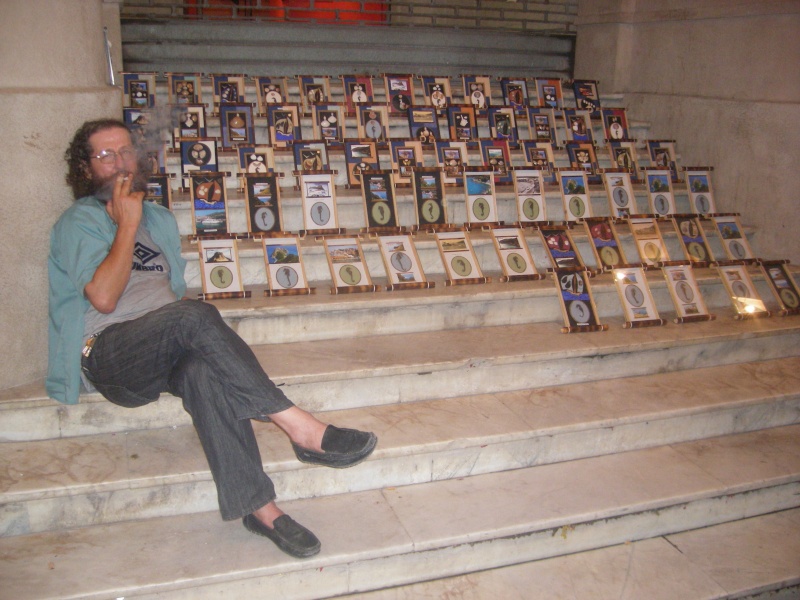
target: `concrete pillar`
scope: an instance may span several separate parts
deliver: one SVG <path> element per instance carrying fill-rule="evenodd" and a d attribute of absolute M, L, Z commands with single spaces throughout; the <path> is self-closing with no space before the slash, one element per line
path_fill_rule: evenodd
<path fill-rule="evenodd" d="M 0 288 L 0 390 L 39 379 L 45 374 L 47 357 L 47 312 L 48 292 L 46 262 L 49 244 L 49 230 L 62 211 L 72 203 L 70 191 L 64 182 L 65 168 L 63 154 L 75 130 L 87 119 L 121 115 L 121 94 L 119 89 L 109 85 L 103 34 L 104 19 L 118 22 L 118 4 L 101 0 L 1 0 L 0 17 L 3 34 L 0 38 L 0 128 L 3 146 L 0 162 L 0 201 L 3 217 L 0 221 L 0 270 L 2 281 Z"/>

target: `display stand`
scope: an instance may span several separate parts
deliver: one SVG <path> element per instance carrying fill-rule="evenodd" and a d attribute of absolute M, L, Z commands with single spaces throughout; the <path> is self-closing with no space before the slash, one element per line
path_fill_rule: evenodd
<path fill-rule="evenodd" d="M 593 213 L 590 198 L 588 191 L 588 176 L 586 172 L 582 170 L 577 170 L 560 168 L 556 168 L 556 173 L 558 178 L 560 191 L 564 208 L 565 221 L 576 221 L 580 219 L 592 217 Z"/>
<path fill-rule="evenodd" d="M 613 219 L 606 217 L 594 217 L 583 220 L 587 235 L 592 243 L 592 248 L 598 267 L 598 271 L 607 271 L 627 264 L 616 230 Z"/>
<path fill-rule="evenodd" d="M 427 289 L 435 287 L 435 282 L 428 282 L 424 273 L 411 235 L 403 235 L 379 235 L 378 242 L 381 254 L 389 282 L 386 287 L 387 291 L 415 289 Z"/>
<path fill-rule="evenodd" d="M 267 105 L 267 118 L 271 141 L 274 147 L 287 147 L 295 141 L 302 139 L 302 133 L 300 125 L 299 108 L 297 104 L 287 103 Z"/>
<path fill-rule="evenodd" d="M 538 103 L 539 107 L 546 107 L 561 110 L 563 107 L 563 96 L 561 80 L 556 78 L 535 78 Z"/>
<path fill-rule="evenodd" d="M 424 166 L 424 157 L 422 144 L 417 140 L 391 140 L 390 147 L 392 162 L 392 168 L 395 172 L 395 186 L 412 186 L 413 169 Z"/>
<path fill-rule="evenodd" d="M 686 180 L 687 190 L 692 208 L 695 213 L 701 215 L 708 215 L 716 212 L 716 206 L 711 178 L 711 174 L 713 167 L 707 166 L 705 167 L 683 167 Z"/>
<path fill-rule="evenodd" d="M 251 173 L 245 174 L 245 201 L 247 209 L 247 220 L 250 237 L 255 238 L 284 233 L 283 214 L 281 208 L 279 178 L 283 177 L 283 173 L 268 172 L 255 174 Z"/>
<path fill-rule="evenodd" d="M 298 237 L 293 235 L 285 237 L 265 237 L 262 241 L 268 284 L 268 288 L 264 292 L 264 296 L 308 295 L 314 293 L 316 288 L 309 287 L 307 280 Z"/>
<path fill-rule="evenodd" d="M 606 108 L 601 111 L 603 122 L 606 144 L 610 141 L 635 141 L 630 138 L 626 109 L 622 108 Z"/>
<path fill-rule="evenodd" d="M 372 283 L 359 239 L 354 237 L 324 238 L 324 245 L 331 276 L 334 284 L 331 288 L 331 294 L 374 292 L 380 291 L 381 287 Z"/>
<path fill-rule="evenodd" d="M 348 115 L 355 115 L 357 106 L 364 104 L 370 104 L 374 102 L 373 84 L 371 75 L 341 75 L 345 105 Z"/>
<path fill-rule="evenodd" d="M 244 290 L 240 271 L 237 241 L 233 239 L 198 239 L 198 249 L 202 271 L 202 293 L 197 295 L 204 300 L 216 299 L 249 298 L 252 293 Z"/>
<path fill-rule="evenodd" d="M 436 239 L 442 261 L 444 265 L 447 278 L 446 286 L 489 283 L 491 279 L 483 275 L 470 239 L 464 230 L 445 232 L 435 232 Z"/>
<path fill-rule="evenodd" d="M 357 108 L 357 130 L 359 139 L 366 139 L 374 141 L 386 141 L 388 138 L 389 114 L 387 107 L 383 105 L 378 106 L 374 105 L 359 105 Z"/>
<path fill-rule="evenodd" d="M 347 168 L 347 178 L 349 187 L 361 187 L 361 174 L 366 172 L 380 170 L 379 157 L 376 141 L 370 140 L 347 140 L 345 143 L 345 161 Z"/>
<path fill-rule="evenodd" d="M 488 115 L 490 138 L 498 140 L 506 140 L 513 144 L 517 143 L 519 139 L 516 118 L 516 110 L 512 107 L 499 107 L 496 106 L 488 108 Z"/>
<path fill-rule="evenodd" d="M 589 282 L 590 274 L 581 267 L 572 268 L 558 268 L 553 271 L 553 276 L 559 295 L 565 326 L 561 328 L 561 333 L 576 333 L 600 331 L 608 330 L 608 325 L 601 324 L 598 319 L 596 307 Z"/>
<path fill-rule="evenodd" d="M 393 173 L 390 169 L 362 172 L 361 179 L 361 189 L 367 227 L 365 232 L 372 233 L 401 233 L 398 217 Z"/>
<path fill-rule="evenodd" d="M 613 269 L 612 273 L 626 320 L 623 328 L 636 328 L 665 325 L 666 321 L 659 316 L 652 293 L 650 289 L 644 269 L 640 266 L 623 265 Z"/>
<path fill-rule="evenodd" d="M 673 215 L 677 213 L 670 175 L 670 171 L 661 167 L 642 167 L 647 191 L 650 209 L 652 213 L 662 217 Z"/>
<path fill-rule="evenodd" d="M 304 229 L 300 233 L 304 236 L 309 234 L 322 236 L 327 235 L 341 235 L 346 231 L 339 227 L 336 197 L 336 188 L 334 178 L 336 171 L 326 170 L 322 171 L 297 171 L 293 173 L 298 178 L 302 200 Z"/>
<path fill-rule="evenodd" d="M 298 76 L 298 82 L 303 112 L 307 115 L 311 114 L 313 105 L 318 104 L 328 104 L 331 100 L 329 76 Z"/>
<path fill-rule="evenodd" d="M 637 214 L 635 195 L 632 184 L 630 171 L 626 169 L 614 168 L 609 169 L 600 169 L 612 216 L 619 218 L 623 218 L 627 217 L 631 214 Z"/>
<path fill-rule="evenodd" d="M 230 150 L 240 144 L 249 145 L 255 144 L 255 134 L 253 116 L 253 105 L 241 103 L 224 103 L 218 106 L 223 150 Z"/>
<path fill-rule="evenodd" d="M 647 266 L 660 267 L 662 263 L 670 262 L 670 258 L 659 227 L 659 219 L 648 215 L 631 215 L 627 220 L 632 235 L 641 259 Z"/>
<path fill-rule="evenodd" d="M 169 104 L 184 104 L 188 105 L 197 104 L 202 104 L 202 81 L 201 74 L 197 73 L 169 73 L 165 73 L 167 78 L 168 100 Z"/>
<path fill-rule="evenodd" d="M 497 228 L 491 230 L 492 237 L 503 274 L 499 280 L 504 283 L 509 282 L 541 280 L 544 276 L 538 272 L 523 232 L 521 228 Z"/>
<path fill-rule="evenodd" d="M 390 114 L 398 116 L 405 116 L 409 107 L 413 105 L 415 96 L 412 76 L 401 74 L 384 74 L 384 81 L 386 93 L 386 100 Z"/>
<path fill-rule="evenodd" d="M 213 114 L 218 115 L 222 104 L 227 103 L 245 103 L 245 75 L 211 74 L 213 94 Z"/>
<path fill-rule="evenodd" d="M 426 105 L 431 106 L 439 110 L 444 109 L 452 104 L 452 95 L 449 77 L 440 77 L 420 76 Z"/>
<path fill-rule="evenodd" d="M 518 226 L 530 225 L 536 223 L 547 223 L 547 215 L 546 200 L 544 190 L 544 178 L 541 170 L 524 167 L 513 167 L 512 172 L 517 209 Z"/>
<path fill-rule="evenodd" d="M 495 190 L 494 172 L 491 167 L 481 167 L 469 166 L 464 168 L 464 181 L 465 203 L 467 221 L 466 226 L 468 230 L 479 228 L 489 229 L 503 225 L 498 219 L 497 202 Z"/>
<path fill-rule="evenodd" d="M 586 270 L 586 267 L 580 254 L 573 240 L 569 227 L 565 226 L 548 225 L 539 227 L 538 231 L 541 237 L 543 245 L 547 251 L 551 264 L 550 270 L 565 269 L 575 269 Z"/>
<path fill-rule="evenodd" d="M 492 104 L 491 78 L 486 76 L 468 75 L 462 75 L 463 91 L 465 103 L 470 104 L 479 112 L 485 111 Z"/>
<path fill-rule="evenodd" d="M 423 144 L 433 144 L 442 137 L 439 128 L 437 108 L 428 106 L 413 106 L 408 109 L 407 114 L 410 137 L 419 141 Z"/>
<path fill-rule="evenodd" d="M 447 107 L 448 124 L 450 133 L 450 139 L 465 142 L 473 142 L 477 141 L 478 137 L 477 123 L 475 109 L 474 105 L 456 105 Z"/>
<path fill-rule="evenodd" d="M 312 114 L 313 132 L 314 138 L 323 140 L 329 144 L 343 143 L 345 136 L 345 120 L 344 116 L 345 112 L 342 104 L 332 104 L 316 104 L 312 106 Z"/>
<path fill-rule="evenodd" d="M 710 314 L 701 293 L 690 262 L 686 261 L 670 261 L 661 263 L 661 270 L 667 284 L 671 299 L 676 310 L 676 317 L 672 322 L 679 324 L 714 320 L 717 316 Z"/>
<path fill-rule="evenodd" d="M 709 263 L 715 259 L 709 245 L 700 219 L 694 216 L 680 215 L 673 217 L 673 223 L 678 234 L 678 238 L 686 256 L 692 263 L 694 267 L 708 267 Z"/>
<path fill-rule="evenodd" d="M 258 76 L 253 78 L 254 83 L 257 91 L 258 115 L 264 117 L 267 115 L 269 105 L 278 104 L 282 104 L 288 101 L 289 96 L 286 78 L 282 77 L 274 77 Z"/>
<path fill-rule="evenodd" d="M 788 260 L 771 260 L 767 261 L 760 261 L 759 264 L 770 287 L 781 308 L 778 314 L 782 316 L 796 315 L 800 314 L 800 288 L 793 277 L 787 266 L 789 262 Z"/>
<path fill-rule="evenodd" d="M 467 143 L 462 141 L 442 141 L 435 144 L 437 158 L 439 166 L 443 169 L 444 183 L 451 185 L 463 185 L 463 171 L 469 163 Z"/>
<path fill-rule="evenodd" d="M 735 318 L 739 320 L 771 316 L 755 287 L 745 264 L 739 261 L 721 261 L 713 263 L 730 297 L 737 314 Z"/>
<path fill-rule="evenodd" d="M 230 237 L 227 198 L 225 178 L 226 174 L 221 172 L 198 172 L 189 174 L 190 186 L 189 190 L 191 202 L 194 237 L 198 239 L 213 237 Z"/>
<path fill-rule="evenodd" d="M 424 231 L 451 230 L 455 227 L 448 222 L 446 197 L 443 184 L 441 168 L 422 167 L 413 169 L 412 185 L 415 203 L 417 223 L 413 230 Z"/>
<path fill-rule="evenodd" d="M 724 249 L 729 260 L 738 260 L 746 262 L 757 260 L 754 255 L 752 249 L 741 225 L 737 213 L 719 213 L 707 215 L 713 220 Z"/>

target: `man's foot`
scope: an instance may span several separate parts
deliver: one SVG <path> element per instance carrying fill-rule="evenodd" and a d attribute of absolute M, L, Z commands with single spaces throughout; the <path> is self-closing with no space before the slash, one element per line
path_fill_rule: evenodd
<path fill-rule="evenodd" d="M 264 524 L 252 513 L 243 518 L 243 526 L 251 532 L 268 538 L 274 542 L 279 549 L 296 558 L 307 558 L 319 553 L 321 546 L 319 539 L 309 530 L 295 521 L 287 515 L 283 514 L 273 521 L 273 528 L 269 528 Z"/>
<path fill-rule="evenodd" d="M 321 444 L 322 452 L 318 452 L 304 448 L 296 444 L 291 443 L 296 456 L 300 462 L 336 468 L 345 468 L 353 466 L 365 460 L 373 451 L 377 443 L 377 438 L 374 433 L 336 427 L 332 425 L 328 425 L 323 435 Z"/>

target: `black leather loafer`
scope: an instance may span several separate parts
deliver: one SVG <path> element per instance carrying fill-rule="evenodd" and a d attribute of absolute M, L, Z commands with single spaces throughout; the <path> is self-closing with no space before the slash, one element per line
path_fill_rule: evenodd
<path fill-rule="evenodd" d="M 274 542 L 282 551 L 296 558 L 307 558 L 320 552 L 321 545 L 319 539 L 309 530 L 295 521 L 287 515 L 279 516 L 273 523 L 273 529 L 268 528 L 257 518 L 252 513 L 243 518 L 243 526 L 251 532 L 268 538 Z"/>
<path fill-rule="evenodd" d="M 336 427 L 329 424 L 322 438 L 322 445 L 323 452 L 316 452 L 301 447 L 296 444 L 292 444 L 296 456 L 300 462 L 336 468 L 345 468 L 353 466 L 365 460 L 373 451 L 377 443 L 377 438 L 374 433 Z"/>

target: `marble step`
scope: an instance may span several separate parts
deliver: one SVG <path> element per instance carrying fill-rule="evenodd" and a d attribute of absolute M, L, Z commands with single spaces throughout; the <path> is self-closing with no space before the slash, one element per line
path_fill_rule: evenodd
<path fill-rule="evenodd" d="M 643 375 L 798 356 L 800 345 L 800 320 L 790 317 L 738 321 L 725 317 L 710 322 L 624 330 L 620 319 L 609 318 L 607 331 L 583 334 L 560 334 L 558 323 L 537 323 L 403 334 L 381 335 L 253 346 L 254 352 L 274 381 L 298 404 L 313 412 L 430 400 L 477 394 L 522 390 Z M 47 398 L 41 383 L 0 391 L 0 441 L 22 441 L 146 429 L 188 423 L 178 399 L 165 394 L 160 401 L 135 410 L 117 408 L 97 394 L 85 394 L 78 405 L 63 406 Z"/>
<path fill-rule="evenodd" d="M 464 575 L 370 592 L 340 596 L 340 600 L 431 600 L 445 598 L 502 598 L 506 600 L 585 600 L 591 598 L 620 598 L 658 600 L 730 600 L 744 598 L 751 600 L 792 600 L 800 597 L 800 508 L 779 512 L 660 537 Z"/>
<path fill-rule="evenodd" d="M 296 462 L 284 435 L 271 425 L 254 423 L 265 468 L 274 481 L 282 501 L 411 484 L 535 466 L 665 444 L 800 423 L 800 358 L 784 359 L 563 386 L 330 412 L 323 417 L 334 423 L 377 432 L 381 443 L 372 458 L 360 468 L 338 471 L 310 467 Z M 5 465 L 0 472 L 0 537 L 138 519 L 216 510 L 216 491 L 192 425 L 177 427 L 32 442 L 6 442 L 2 446 Z"/>
<path fill-rule="evenodd" d="M 489 474 L 286 502 L 282 505 L 292 516 L 312 529 L 322 541 L 322 553 L 308 560 L 292 559 L 261 538 L 249 534 L 237 522 L 223 523 L 215 512 L 150 519 L 0 539 L 0 572 L 5 594 L 17 600 L 55 598 L 179 598 L 246 597 L 323 598 L 468 573 L 652 538 L 798 507 L 800 503 L 800 426 L 790 426 Z"/>

